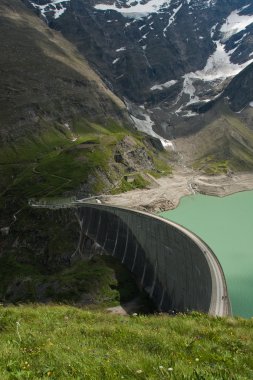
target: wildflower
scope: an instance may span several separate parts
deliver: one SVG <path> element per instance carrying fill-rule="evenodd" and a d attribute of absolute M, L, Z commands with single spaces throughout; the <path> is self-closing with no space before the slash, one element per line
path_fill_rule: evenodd
<path fill-rule="evenodd" d="M 165 368 L 161 365 L 160 364 L 159 369 L 163 370 L 161 369 Z"/>
<path fill-rule="evenodd" d="M 168 371 L 173 371 L 173 369 L 174 368 L 170 367 L 169 366 Z"/>
<path fill-rule="evenodd" d="M 195 361 L 198 362 L 199 360 L 199 358 L 196 358 Z"/>
<path fill-rule="evenodd" d="M 52 372 L 50 371 L 49 372 L 48 370 L 47 375 L 49 378 L 52 374 Z"/>
<path fill-rule="evenodd" d="M 135 372 L 139 374 L 143 373 L 144 372 L 140 369 Z"/>
<path fill-rule="evenodd" d="M 25 361 L 22 368 L 24 369 L 28 369 L 30 366 L 30 364 L 26 361 Z"/>

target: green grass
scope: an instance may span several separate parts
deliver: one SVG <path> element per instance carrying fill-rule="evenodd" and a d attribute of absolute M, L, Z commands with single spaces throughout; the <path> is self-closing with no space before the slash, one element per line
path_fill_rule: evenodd
<path fill-rule="evenodd" d="M 183 315 L 169 317 L 165 315 L 125 317 L 109 315 L 102 311 L 83 310 L 67 306 L 32 306 L 9 307 L 0 309 L 0 346 L 1 350 L 0 367 L 1 379 L 82 379 L 92 380 L 111 379 L 160 379 L 232 380 L 253 379 L 253 321 L 234 319 L 211 318 L 201 314 Z"/>
<path fill-rule="evenodd" d="M 108 120 L 105 126 L 87 122 L 84 118 L 74 122 L 72 129 L 77 141 L 71 141 L 70 132 L 62 127 L 55 125 L 50 129 L 30 139 L 24 138 L 1 149 L 0 156 L 0 173 L 1 177 L 0 192 L 0 201 L 2 205 L 15 202 L 25 206 L 29 198 L 36 198 L 68 195 L 73 194 L 81 187 L 85 186 L 86 192 L 96 194 L 111 191 L 114 187 L 114 183 L 124 176 L 126 170 L 123 165 L 115 166 L 114 153 L 117 144 L 124 139 L 127 135 L 131 135 L 137 147 L 144 147 L 139 135 L 130 132 L 114 122 Z M 170 172 L 171 168 L 168 163 L 168 158 L 163 153 L 159 154 L 145 147 L 155 166 L 157 173 L 161 173 L 161 167 L 163 174 Z M 127 191 L 137 187 L 143 188 L 148 184 L 140 175 L 136 175 L 135 181 L 131 185 L 122 181 L 117 191 Z"/>
<path fill-rule="evenodd" d="M 98 169 L 106 171 L 108 166 L 108 162 L 113 154 L 113 147 L 122 136 L 122 131 L 121 127 L 117 132 L 115 126 L 113 126 L 114 132 L 110 132 L 104 128 L 96 125 L 87 125 L 87 122 L 80 120 L 74 128 L 78 131 L 78 139 L 72 143 L 68 137 L 54 129 L 31 140 L 24 139 L 15 144 L 1 150 L 0 161 L 1 163 L 0 170 L 3 180 L 1 188 L 2 190 L 2 196 L 14 199 L 18 198 L 26 200 L 32 197 L 38 197 L 50 195 L 58 195 L 68 191 L 77 189 L 80 184 L 87 182 L 89 174 L 94 177 L 94 191 L 98 187 L 101 181 L 96 171 Z M 82 150 L 81 145 L 89 142 L 94 145 L 90 147 L 84 145 Z"/>
<path fill-rule="evenodd" d="M 116 188 L 112 189 L 111 194 L 118 194 L 124 192 L 125 192 L 138 188 L 142 189 L 146 187 L 150 183 L 142 177 L 141 174 L 133 174 L 129 177 L 133 178 L 133 182 L 128 182 L 124 177 L 120 182 L 120 183 Z"/>
<path fill-rule="evenodd" d="M 194 169 L 198 169 L 203 170 L 206 174 L 211 175 L 227 174 L 229 171 L 229 160 L 217 161 L 214 156 L 208 156 L 204 158 L 195 162 L 193 166 Z"/>

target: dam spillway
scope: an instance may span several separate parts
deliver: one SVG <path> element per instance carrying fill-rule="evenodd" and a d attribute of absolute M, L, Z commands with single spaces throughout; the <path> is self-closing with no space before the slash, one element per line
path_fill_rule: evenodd
<path fill-rule="evenodd" d="M 94 204 L 83 203 L 77 207 L 77 213 L 80 229 L 80 236 L 77 250 L 82 251 L 86 235 L 94 240 L 109 254 L 115 257 L 133 273 L 140 287 L 146 291 L 159 310 L 165 312 L 186 312 L 195 310 L 215 315 L 225 316 L 231 313 L 224 274 L 218 260 L 208 246 L 194 234 L 177 224 L 147 213 L 123 208 Z"/>

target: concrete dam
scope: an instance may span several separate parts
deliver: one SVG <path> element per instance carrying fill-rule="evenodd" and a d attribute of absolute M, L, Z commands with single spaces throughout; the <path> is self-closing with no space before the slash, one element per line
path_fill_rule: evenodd
<path fill-rule="evenodd" d="M 86 235 L 97 243 L 108 253 L 115 257 L 132 272 L 141 288 L 146 291 L 160 311 L 173 313 L 195 310 L 215 315 L 223 316 L 231 314 L 230 305 L 225 278 L 221 267 L 215 255 L 205 243 L 195 235 L 181 226 L 159 217 L 143 212 L 123 208 L 87 203 L 81 203 L 76 210 L 80 228 L 80 236 L 78 246 L 78 250 L 82 253 Z"/>

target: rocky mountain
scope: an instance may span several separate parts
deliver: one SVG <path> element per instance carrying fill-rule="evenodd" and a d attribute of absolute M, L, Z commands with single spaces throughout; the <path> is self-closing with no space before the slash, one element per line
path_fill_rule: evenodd
<path fill-rule="evenodd" d="M 0 217 L 0 228 L 8 226 L 13 215 L 20 209 L 27 206 L 27 199 L 48 196 L 65 196 L 97 194 L 115 188 L 119 190 L 121 186 L 129 188 L 144 185 L 147 181 L 136 174 L 140 169 L 160 171 L 158 155 L 163 155 L 163 148 L 158 139 L 145 139 L 143 135 L 136 135 L 124 104 L 108 87 L 94 71 L 76 48 L 59 33 L 51 29 L 19 0 L 3 0 L 0 4 L 0 37 L 2 52 L 0 56 L 0 86 L 2 90 L 0 97 L 0 205 L 3 211 Z M 117 153 L 124 155 L 124 147 L 131 158 L 117 162 Z M 131 172 L 133 177 L 131 184 L 125 182 L 124 175 Z M 7 222 L 4 218 L 5 210 L 7 215 Z M 130 147 L 125 141 L 131 141 Z M 142 158 L 141 164 L 138 151 Z M 164 157 L 166 163 L 169 157 Z"/>
<path fill-rule="evenodd" d="M 63 35 L 73 42 L 107 83 L 120 97 L 124 98 L 138 128 L 154 129 L 167 138 L 174 137 L 182 133 L 182 129 L 175 127 L 180 123 L 188 122 L 190 118 L 198 118 L 199 109 L 207 110 L 206 104 L 220 96 L 231 80 L 253 61 L 253 4 L 251 0 L 159 0 L 137 1 L 119 0 L 115 2 L 103 0 L 72 0 L 66 1 L 50 0 L 23 0 L 38 13 L 53 28 L 61 31 Z"/>

